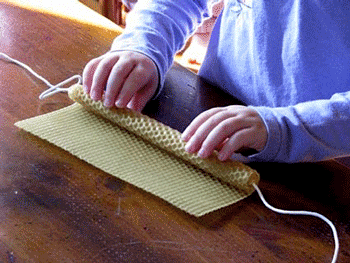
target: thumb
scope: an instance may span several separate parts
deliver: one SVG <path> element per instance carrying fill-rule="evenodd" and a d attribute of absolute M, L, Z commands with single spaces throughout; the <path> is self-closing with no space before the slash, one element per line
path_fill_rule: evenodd
<path fill-rule="evenodd" d="M 131 109 L 136 111 L 141 112 L 147 103 L 154 95 L 157 89 L 157 87 L 153 81 L 151 81 L 142 88 L 136 92 L 129 102 L 127 107 Z"/>
<path fill-rule="evenodd" d="M 249 162 L 249 158 L 239 153 L 233 153 L 230 158 L 232 161 L 236 161 L 244 163 L 248 163 Z"/>

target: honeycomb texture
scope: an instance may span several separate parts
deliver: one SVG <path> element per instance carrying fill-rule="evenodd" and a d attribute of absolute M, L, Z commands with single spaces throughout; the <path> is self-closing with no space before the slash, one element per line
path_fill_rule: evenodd
<path fill-rule="evenodd" d="M 101 103 L 90 100 L 82 91 L 80 86 L 71 87 L 70 97 L 79 102 L 60 110 L 18 122 L 15 125 L 60 147 L 83 160 L 106 172 L 155 195 L 165 200 L 175 206 L 195 216 L 200 216 L 239 201 L 248 196 L 254 191 L 249 186 L 250 182 L 258 183 L 259 175 L 249 167 L 239 163 L 231 163 L 227 164 L 217 163 L 213 158 L 204 161 L 186 153 L 178 132 L 143 115 L 127 110 L 105 109 Z M 233 179 L 228 176 L 238 177 L 241 179 Z M 224 171 L 225 175 L 221 175 L 218 171 Z M 100 114 L 106 118 L 100 118 Z"/>
<path fill-rule="evenodd" d="M 249 167 L 239 162 L 229 161 L 223 163 L 214 155 L 206 159 L 201 159 L 195 154 L 191 154 L 185 151 L 185 143 L 181 139 L 181 133 L 174 129 L 161 123 L 156 120 L 137 112 L 128 109 L 108 108 L 104 107 L 101 101 L 93 101 L 83 90 L 82 86 L 77 84 L 72 86 L 69 91 L 69 97 L 89 110 L 98 114 L 146 140 L 153 144 L 182 159 L 229 184 L 233 185 L 245 191 L 250 192 L 254 191 L 252 184 L 258 184 L 259 176 L 257 172 Z"/>

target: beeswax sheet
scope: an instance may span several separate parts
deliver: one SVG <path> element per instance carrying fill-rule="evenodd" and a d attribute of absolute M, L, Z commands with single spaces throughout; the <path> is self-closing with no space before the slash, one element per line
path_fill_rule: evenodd
<path fill-rule="evenodd" d="M 15 125 L 62 148 L 81 159 L 106 172 L 122 180 L 132 184 L 161 198 L 175 206 L 195 216 L 200 216 L 239 201 L 252 193 L 240 189 L 219 180 L 195 166 L 190 164 L 150 143 L 109 121 L 85 109 L 82 105 L 76 103 L 66 108 L 18 122 Z"/>

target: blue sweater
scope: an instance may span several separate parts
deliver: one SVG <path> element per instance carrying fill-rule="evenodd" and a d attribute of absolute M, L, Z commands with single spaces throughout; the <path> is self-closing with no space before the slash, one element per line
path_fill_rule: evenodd
<path fill-rule="evenodd" d="M 226 0 L 224 9 L 217 21 L 213 31 L 206 56 L 198 74 L 225 90 L 259 112 L 268 130 L 268 139 L 265 149 L 259 153 L 248 157 L 250 161 L 302 162 L 322 160 L 350 155 L 350 1 L 344 0 Z M 126 30 L 121 36 L 117 37 L 112 46 L 112 50 L 132 50 L 143 53 L 153 59 L 158 67 L 161 83 L 164 83 L 164 76 L 173 62 L 174 54 L 183 47 L 184 43 L 208 14 L 207 0 L 157 0 L 139 2 L 128 17 Z"/>

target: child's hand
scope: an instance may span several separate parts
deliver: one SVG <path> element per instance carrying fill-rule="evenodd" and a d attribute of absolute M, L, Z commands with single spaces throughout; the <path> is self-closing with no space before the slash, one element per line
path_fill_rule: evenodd
<path fill-rule="evenodd" d="M 104 93 L 104 106 L 111 107 L 114 105 L 121 108 L 126 107 L 137 111 L 141 111 L 157 90 L 158 84 L 158 72 L 155 63 L 149 58 L 141 53 L 126 51 L 111 52 L 94 59 L 87 64 L 83 72 L 83 84 L 85 92 L 89 94 L 93 100 L 101 100 Z"/>
<path fill-rule="evenodd" d="M 264 149 L 267 139 L 267 131 L 264 122 L 256 111 L 244 106 L 227 106 L 229 107 L 218 108 L 214 108 L 204 112 L 195 118 L 182 134 L 182 139 L 187 142 L 186 146 L 186 150 L 191 153 L 197 152 L 201 158 L 205 158 L 211 155 L 215 149 L 219 151 L 218 157 L 222 161 L 229 159 L 234 152 L 239 152 L 240 149 L 248 148 L 257 150 L 258 152 Z"/>

